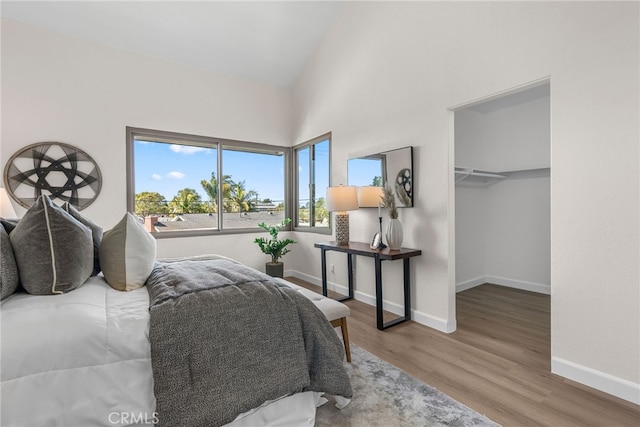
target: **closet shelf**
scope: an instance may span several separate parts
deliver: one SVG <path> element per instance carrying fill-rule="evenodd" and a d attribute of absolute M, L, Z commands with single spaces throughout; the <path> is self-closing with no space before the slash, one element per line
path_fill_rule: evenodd
<path fill-rule="evenodd" d="M 492 180 L 500 180 L 510 178 L 528 178 L 549 176 L 550 172 L 550 167 L 526 169 L 497 172 L 477 169 L 469 167 L 455 166 L 454 172 L 456 176 L 455 182 L 457 183 L 463 180 L 472 178 L 486 182 Z"/>
<path fill-rule="evenodd" d="M 481 170 L 468 167 L 455 167 L 455 174 L 457 175 L 456 179 L 456 183 L 461 181 L 470 177 L 476 177 L 484 179 L 482 180 L 497 179 L 504 179 L 508 176 L 488 171 Z"/>

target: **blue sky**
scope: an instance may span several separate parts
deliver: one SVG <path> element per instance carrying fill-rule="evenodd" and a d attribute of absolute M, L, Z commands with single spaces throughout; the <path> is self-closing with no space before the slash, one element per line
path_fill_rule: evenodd
<path fill-rule="evenodd" d="M 202 179 L 209 180 L 213 171 L 219 177 L 217 169 L 216 149 L 159 143 L 148 143 L 136 141 L 134 146 L 136 163 L 135 168 L 135 192 L 154 191 L 161 193 L 169 201 L 183 188 L 191 188 L 197 191 L 204 200 L 209 200 L 200 183 Z M 284 201 L 284 156 L 268 155 L 258 155 L 253 153 L 223 150 L 224 175 L 231 175 L 231 179 L 237 182 L 245 180 L 245 189 L 257 191 L 260 200 L 267 198 L 277 201 Z"/>
<path fill-rule="evenodd" d="M 382 173 L 381 168 L 381 161 L 378 159 L 357 158 L 348 160 L 348 185 L 355 186 L 368 186 L 372 185 L 373 181 L 376 176 L 381 176 Z"/>
<path fill-rule="evenodd" d="M 216 149 L 165 143 L 150 143 L 143 141 L 135 141 L 134 149 L 135 163 L 135 193 L 146 191 L 160 192 L 168 202 L 182 189 L 191 188 L 197 191 L 204 200 L 209 200 L 200 183 L 202 179 L 209 180 L 213 171 L 218 178 Z M 223 173 L 235 181 L 245 181 L 245 189 L 257 191 L 260 200 L 268 198 L 277 203 L 285 200 L 284 187 L 284 155 L 269 155 L 223 149 Z M 329 162 L 328 143 L 316 144 L 316 197 L 321 198 L 326 196 L 326 188 L 329 184 Z M 349 185 L 371 185 L 373 173 L 371 161 L 359 162 L 349 161 Z M 300 156 L 299 174 L 300 178 L 300 198 L 305 202 L 308 198 L 309 169 L 308 164 L 308 150 L 302 150 Z"/>

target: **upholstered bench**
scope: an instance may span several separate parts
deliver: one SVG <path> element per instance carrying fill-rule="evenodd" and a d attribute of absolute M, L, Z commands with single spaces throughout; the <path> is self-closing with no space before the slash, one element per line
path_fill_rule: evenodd
<path fill-rule="evenodd" d="M 351 358 L 347 325 L 347 318 L 350 314 L 350 310 L 349 307 L 342 303 L 309 290 L 286 280 L 277 278 L 278 281 L 285 285 L 298 291 L 313 302 L 323 313 L 332 325 L 334 327 L 340 327 L 343 339 L 346 357 L 348 362 L 351 362 Z"/>

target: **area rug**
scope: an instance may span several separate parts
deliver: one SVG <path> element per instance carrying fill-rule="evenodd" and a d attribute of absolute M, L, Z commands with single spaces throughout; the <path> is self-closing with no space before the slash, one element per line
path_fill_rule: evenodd
<path fill-rule="evenodd" d="M 351 379 L 354 397 L 349 405 L 340 411 L 335 406 L 335 402 L 331 396 L 327 396 L 329 402 L 318 408 L 315 427 L 359 427 L 382 426 L 386 427 L 443 426 L 468 427 L 473 426 L 499 426 L 497 424 L 444 394 L 357 346 L 351 344 L 352 363 L 345 363 Z"/>

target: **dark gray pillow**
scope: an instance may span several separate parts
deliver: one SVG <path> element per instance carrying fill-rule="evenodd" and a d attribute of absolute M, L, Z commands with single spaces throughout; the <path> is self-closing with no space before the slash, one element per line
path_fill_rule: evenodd
<path fill-rule="evenodd" d="M 19 281 L 18 270 L 9 235 L 0 221 L 0 301 L 14 293 L 18 287 Z"/>
<path fill-rule="evenodd" d="M 92 275 L 93 276 L 97 275 L 101 271 L 99 259 L 99 252 L 103 235 L 103 229 L 92 221 L 83 215 L 72 205 L 67 202 L 63 205 L 63 209 L 73 217 L 80 222 L 91 229 L 92 233 L 94 263 Z"/>
<path fill-rule="evenodd" d="M 9 234 L 11 233 L 19 221 L 19 219 L 8 219 L 0 217 L 0 224 L 2 224 L 5 229 L 5 231 Z"/>
<path fill-rule="evenodd" d="M 29 294 L 40 295 L 61 294 L 75 289 L 84 283 L 90 276 L 93 270 L 93 245 L 91 229 L 81 223 L 51 201 L 48 196 L 44 195 L 39 197 L 34 205 L 28 210 L 10 235 L 21 284 Z"/>

